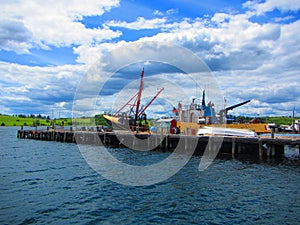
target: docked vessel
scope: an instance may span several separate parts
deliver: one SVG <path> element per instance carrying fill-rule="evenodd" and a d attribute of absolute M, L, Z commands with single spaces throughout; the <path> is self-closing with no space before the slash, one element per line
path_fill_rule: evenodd
<path fill-rule="evenodd" d="M 174 118 L 176 119 L 178 128 L 179 128 L 181 133 L 184 133 L 194 135 L 207 131 L 211 133 L 218 132 L 228 133 L 227 134 L 236 132 L 242 134 L 241 130 L 245 130 L 244 134 L 252 136 L 253 134 L 250 135 L 249 131 L 254 132 L 258 134 L 265 133 L 270 133 L 267 124 L 262 122 L 259 120 L 253 120 L 252 123 L 228 123 L 227 118 L 227 112 L 250 102 L 250 100 L 245 101 L 240 103 L 223 109 L 217 114 L 214 109 L 214 105 L 211 101 L 206 104 L 205 97 L 205 91 L 204 89 L 201 104 L 199 104 L 193 99 L 190 105 L 189 105 L 184 108 L 180 102 L 178 103 L 178 107 L 173 109 Z M 207 130 L 207 127 L 214 127 L 214 130 Z M 203 127 L 206 126 L 205 130 Z"/>
<path fill-rule="evenodd" d="M 248 129 L 247 129 L 227 128 L 206 126 L 200 126 L 197 132 L 197 135 L 214 136 L 228 136 L 247 137 L 256 137 L 258 136 L 257 133 Z"/>

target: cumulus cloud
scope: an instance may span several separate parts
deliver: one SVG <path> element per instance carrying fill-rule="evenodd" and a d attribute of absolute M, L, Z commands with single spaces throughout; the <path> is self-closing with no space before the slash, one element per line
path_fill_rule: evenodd
<path fill-rule="evenodd" d="M 230 18 L 229 14 L 223 13 L 215 13 L 211 20 L 212 21 L 217 23 L 221 23 Z"/>
<path fill-rule="evenodd" d="M 0 98 L 3 105 L 10 106 L 1 113 L 22 113 L 25 111 L 33 113 L 44 112 L 50 112 L 54 109 L 60 108 L 60 110 L 69 111 L 69 117 L 70 114 L 72 102 L 77 85 L 80 79 L 84 74 L 87 68 L 83 65 L 73 66 L 69 65 L 54 67 L 32 67 L 21 65 L 2 62 L 0 63 L 1 79 L 1 93 Z M 59 104 L 59 103 L 67 101 L 70 104 Z"/>
<path fill-rule="evenodd" d="M 294 106 L 298 112 L 297 105 L 299 105 L 300 99 L 300 94 L 299 90 L 300 82 L 297 76 L 300 70 L 294 71 L 279 70 L 273 73 L 272 68 L 269 72 L 263 66 L 254 70 L 221 71 L 214 73 L 227 100 L 227 105 L 233 105 L 246 100 L 251 100 L 250 103 L 243 107 L 234 109 L 232 113 L 237 115 L 242 114 L 250 115 L 254 116 L 258 113 L 263 116 L 270 115 L 284 115 L 291 116 L 289 115 Z M 276 68 L 274 64 L 273 69 Z"/>
<path fill-rule="evenodd" d="M 242 5 L 246 8 L 248 8 L 255 11 L 258 15 L 264 14 L 264 13 L 273 11 L 273 10 L 277 9 L 283 12 L 292 11 L 296 11 L 300 9 L 300 1 L 290 0 L 280 1 L 282 0 L 266 0 L 265 2 L 261 3 L 258 1 L 248 1 Z"/>
<path fill-rule="evenodd" d="M 168 27 L 169 31 L 160 33 L 151 37 L 140 38 L 141 40 L 171 42 L 179 44 L 192 50 L 208 63 L 212 70 L 245 69 L 254 69 L 258 67 L 270 56 L 270 52 L 274 46 L 275 42 L 281 36 L 281 29 L 280 25 L 270 23 L 264 24 L 260 24 L 249 21 L 249 15 L 245 14 L 238 14 L 234 15 L 222 13 L 223 14 L 217 13 L 209 21 L 197 18 L 193 20 L 184 20 L 180 23 L 166 24 L 161 26 Z"/>
<path fill-rule="evenodd" d="M 101 1 L 95 0 L 89 1 L 89 4 L 82 4 L 82 1 L 30 1 L 22 0 L 24 1 L 13 2 L 15 1 L 8 2 L 8 1 L 1 5 L 2 11 L 2 19 L 4 18 L 9 21 L 15 21 L 14 23 L 0 22 L 1 27 L 7 31 L 13 31 L 17 29 L 19 35 L 14 35 L 8 32 L 2 39 L 1 44 L 2 49 L 11 50 L 18 52 L 26 52 L 33 45 L 47 49 L 51 46 L 57 46 L 55 47 L 65 46 L 96 43 L 104 40 L 108 40 L 122 35 L 119 31 L 113 31 L 106 27 L 100 27 L 91 29 L 84 26 L 80 21 L 85 16 L 94 16 L 101 15 L 112 8 L 119 5 L 119 0 L 113 0 Z M 7 44 L 3 43 L 3 39 Z M 30 43 L 28 40 L 30 37 Z"/>
<path fill-rule="evenodd" d="M 22 21 L 14 20 L 0 20 L 0 49 L 3 49 L 9 51 L 14 51 L 18 53 L 28 53 L 28 48 L 32 47 L 31 46 L 32 33 L 27 29 Z"/>
<path fill-rule="evenodd" d="M 136 30 L 147 29 L 153 29 L 160 28 L 166 23 L 166 19 L 164 18 L 156 18 L 148 20 L 147 20 L 143 17 L 138 17 L 136 21 L 132 22 L 118 21 L 110 21 L 106 22 L 107 25 L 113 27 L 119 27 Z"/>
<path fill-rule="evenodd" d="M 197 18 L 193 20 L 189 19 L 184 19 L 180 22 L 170 22 L 165 18 L 159 18 L 147 20 L 141 17 L 134 22 L 116 21 L 108 21 L 106 25 L 120 27 L 130 29 L 161 29 L 165 32 L 159 32 L 154 36 L 141 38 L 140 41 L 144 42 L 148 41 L 171 42 L 188 48 L 197 54 L 208 63 L 212 70 L 247 69 L 254 69 L 262 65 L 265 60 L 269 57 L 276 41 L 281 36 L 281 26 L 273 23 L 260 24 L 249 21 L 249 14 L 236 14 L 216 13 L 210 20 Z M 100 48 L 104 49 L 103 46 L 113 48 L 111 44 L 106 44 L 89 48 L 89 46 L 80 46 L 74 50 L 79 56 L 78 61 L 86 63 L 89 59 L 88 55 L 101 54 Z"/>

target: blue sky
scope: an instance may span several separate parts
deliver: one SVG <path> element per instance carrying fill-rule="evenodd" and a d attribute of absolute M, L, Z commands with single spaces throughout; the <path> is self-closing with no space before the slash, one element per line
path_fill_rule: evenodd
<path fill-rule="evenodd" d="M 172 105 L 176 106 L 178 100 L 188 103 L 194 97 L 198 98 L 203 89 L 211 88 L 200 79 L 197 89 L 187 78 L 181 79 L 180 68 L 167 63 L 133 61 L 123 68 L 114 68 L 115 74 L 107 73 L 107 61 L 122 60 L 118 54 L 108 57 L 108 53 L 117 49 L 125 49 L 125 55 L 121 55 L 129 60 L 136 52 L 143 53 L 142 49 L 148 44 L 154 42 L 171 44 L 185 48 L 206 64 L 217 86 L 222 92 L 222 99 L 226 98 L 227 106 L 250 99 L 250 103 L 231 112 L 237 115 L 254 116 L 258 114 L 262 116 L 279 115 L 291 116 L 294 106 L 299 117 L 300 111 L 300 91 L 299 87 L 300 57 L 300 2 L 292 0 L 281 1 L 269 0 L 249 1 L 245 0 L 231 1 L 212 0 L 208 1 L 188 0 L 147 1 L 143 0 L 92 0 L 84 4 L 80 1 L 34 1 L 16 0 L 2 2 L 0 24 L 0 114 L 47 114 L 57 116 L 70 116 L 74 107 L 74 99 L 82 81 L 89 78 L 87 93 L 93 88 L 104 87 L 97 93 L 105 93 L 105 96 L 87 96 L 77 100 L 81 102 L 84 115 L 113 110 L 112 106 L 125 87 L 131 89 L 124 84 L 135 84 L 134 80 L 138 81 L 141 70 L 145 66 L 145 76 L 167 79 L 177 85 L 165 89 L 163 94 L 158 102 L 169 102 L 161 108 L 155 103 L 152 110 L 162 111 Z M 166 99 L 180 89 L 184 90 L 189 97 L 185 99 Z M 162 84 L 149 79 L 149 93 L 153 93 Z M 155 54 L 168 54 L 171 62 L 175 52 L 159 52 L 165 48 L 159 48 Z M 91 67 L 99 65 L 98 74 L 90 75 Z M 181 60 L 186 65 L 193 67 L 188 57 Z M 213 91 L 208 91 L 207 98 L 213 100 L 215 96 Z M 128 44 L 136 46 L 131 52 L 126 52 L 126 48 Z M 151 59 L 151 55 L 143 55 L 142 59 Z M 225 103 L 220 103 L 219 108 L 223 107 Z"/>

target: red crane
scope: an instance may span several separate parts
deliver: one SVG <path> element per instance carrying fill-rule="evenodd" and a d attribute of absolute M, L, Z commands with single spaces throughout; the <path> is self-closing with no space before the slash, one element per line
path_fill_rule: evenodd
<path fill-rule="evenodd" d="M 141 98 L 143 89 L 143 84 L 144 72 L 144 68 L 141 74 L 140 83 L 138 94 L 137 97 L 136 111 L 135 114 L 135 121 L 139 120 L 138 119 L 139 110 Z"/>
<path fill-rule="evenodd" d="M 140 108 L 142 96 L 142 93 L 144 85 L 143 79 L 144 77 L 144 69 L 143 69 L 141 74 L 140 81 L 139 91 L 124 104 L 114 115 L 116 115 L 122 111 L 126 106 L 131 106 L 130 111 L 134 113 L 134 119 L 136 122 L 139 118 L 152 103 L 164 89 L 165 88 L 160 88 L 159 90 L 153 98 L 141 109 Z M 135 110 L 134 108 L 135 106 Z"/>

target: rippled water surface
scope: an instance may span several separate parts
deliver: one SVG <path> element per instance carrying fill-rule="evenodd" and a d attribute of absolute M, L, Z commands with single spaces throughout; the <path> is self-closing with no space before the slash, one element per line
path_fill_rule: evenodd
<path fill-rule="evenodd" d="M 75 144 L 26 140 L 20 140 L 16 138 L 17 128 L 0 128 L 0 224 L 148 224 L 300 224 L 300 168 L 298 159 L 285 160 L 281 162 L 256 162 L 236 159 L 224 160 L 218 159 L 207 169 L 203 172 L 198 171 L 200 157 L 193 157 L 187 165 L 176 175 L 165 181 L 154 185 L 138 187 L 124 186 L 107 180 L 90 168 L 83 158 Z M 136 152 L 126 149 L 112 149 L 113 153 L 133 164 L 139 159 L 139 163 L 151 164 L 165 158 L 168 153 L 150 152 Z"/>

